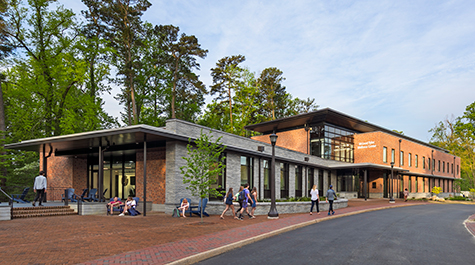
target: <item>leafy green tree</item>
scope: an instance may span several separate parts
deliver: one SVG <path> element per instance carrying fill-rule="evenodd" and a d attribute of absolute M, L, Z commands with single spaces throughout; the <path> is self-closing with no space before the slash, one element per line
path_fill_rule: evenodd
<path fill-rule="evenodd" d="M 229 106 L 229 115 L 231 133 L 234 129 L 233 122 L 233 94 L 234 92 L 240 84 L 241 80 L 241 76 L 242 68 L 238 65 L 244 61 L 245 61 L 245 56 L 241 55 L 234 55 L 232 56 L 224 57 L 217 62 L 216 67 L 211 69 L 211 75 L 213 79 L 213 84 L 210 93 L 211 95 L 218 94 L 216 99 L 220 101 L 227 101 Z"/>
<path fill-rule="evenodd" d="M 285 88 L 282 83 L 285 79 L 282 71 L 275 67 L 271 67 L 263 70 L 260 75 L 259 80 L 258 78 L 259 90 L 261 91 L 263 108 L 262 109 L 263 115 L 273 120 L 277 118 L 281 118 L 285 116 L 285 111 L 289 101 L 289 94 L 286 93 Z"/>
<path fill-rule="evenodd" d="M 439 123 L 429 131 L 432 135 L 430 143 L 450 151 L 450 153 L 461 158 L 461 164 L 460 173 L 461 179 L 455 181 L 455 185 L 462 190 L 468 190 L 471 188 L 475 187 L 475 117 L 475 102 L 467 106 L 463 116 L 455 118 L 447 118 Z"/>
<path fill-rule="evenodd" d="M 183 33 L 179 36 L 179 28 L 172 25 L 166 25 L 164 26 L 159 26 L 157 30 L 161 32 L 164 39 L 165 51 L 169 55 L 167 62 L 169 70 L 172 74 L 171 113 L 171 119 L 176 118 L 176 113 L 179 113 L 178 117 L 182 119 L 189 120 L 194 118 L 186 115 L 192 113 L 196 113 L 196 109 L 190 112 L 186 108 L 189 106 L 196 106 L 195 102 L 204 102 L 204 96 L 207 92 L 204 84 L 199 80 L 197 75 L 192 71 L 201 69 L 197 59 L 198 58 L 204 59 L 209 51 L 202 48 L 194 34 L 189 36 Z M 176 108 L 177 99 L 181 104 Z"/>
<path fill-rule="evenodd" d="M 7 16 L 8 5 L 8 1 L 6 0 L 0 0 L 0 60 L 3 60 L 6 56 L 10 54 L 13 49 L 12 43 L 10 42 L 9 38 L 10 26 L 5 19 L 5 16 Z"/>
<path fill-rule="evenodd" d="M 110 42 L 110 47 L 113 48 L 114 54 L 111 58 L 111 62 L 116 66 L 119 75 L 124 77 L 116 79 L 117 83 L 123 85 L 122 93 L 119 97 L 121 103 L 125 103 L 127 122 L 129 125 L 138 123 L 139 119 L 139 114 L 137 110 L 135 84 L 136 69 L 138 68 L 138 57 L 135 51 L 137 47 L 143 46 L 143 24 L 141 20 L 142 15 L 152 4 L 146 0 L 101 0 L 97 1 L 85 0 L 83 2 L 95 16 L 97 23 L 102 26 L 106 36 Z"/>
<path fill-rule="evenodd" d="M 8 4 L 6 0 L 0 0 L 0 61 L 1 61 L 10 54 L 13 49 L 9 37 L 10 28 L 4 18 L 7 14 Z M 6 153 L 4 150 L 4 146 L 6 129 L 5 114 L 4 105 L 2 84 L 5 79 L 4 73 L 0 73 L 0 156 L 0 160 L 2 171 L 2 176 L 6 178 L 7 174 L 7 170 L 4 164 L 7 160 Z"/>
<path fill-rule="evenodd" d="M 110 126 L 110 118 L 102 109 L 103 102 L 99 99 L 101 95 L 97 91 L 91 94 L 91 90 L 88 86 L 88 64 L 85 53 L 81 52 L 81 44 L 85 38 L 77 32 L 79 26 L 76 21 L 74 13 L 60 6 L 56 8 L 50 6 L 58 1 L 46 0 L 30 0 L 25 5 L 19 1 L 12 1 L 8 11 L 9 36 L 14 46 L 18 48 L 18 52 L 6 61 L 7 69 L 5 73 L 7 78 L 2 88 L 5 107 L 6 139 L 7 143 L 18 141 L 93 130 Z M 9 164 L 5 166 L 12 177 L 13 168 L 21 168 L 32 163 L 38 164 L 38 155 L 8 150 Z"/>
<path fill-rule="evenodd" d="M 234 104 L 234 113 L 235 121 L 233 130 L 236 135 L 246 136 L 249 132 L 243 128 L 247 125 L 257 123 L 265 121 L 265 117 L 260 114 L 261 105 L 260 104 L 260 92 L 257 86 L 257 81 L 253 72 L 246 68 L 243 68 L 240 74 L 240 81 L 235 91 L 235 94 L 233 98 Z"/>
<path fill-rule="evenodd" d="M 181 157 L 186 161 L 186 165 L 181 167 L 180 168 L 184 184 L 190 184 L 185 188 L 191 191 L 192 196 L 199 196 L 202 203 L 204 198 L 211 196 L 217 196 L 221 195 L 212 185 L 216 183 L 218 174 L 221 174 L 226 165 L 223 164 L 225 157 L 221 155 L 226 148 L 220 142 L 221 136 L 214 142 L 211 133 L 206 134 L 201 131 L 200 137 L 194 141 L 190 139 L 187 148 L 187 156 Z M 201 209 L 201 222 L 203 222 L 203 209 Z M 221 188 L 218 184 L 217 189 Z"/>

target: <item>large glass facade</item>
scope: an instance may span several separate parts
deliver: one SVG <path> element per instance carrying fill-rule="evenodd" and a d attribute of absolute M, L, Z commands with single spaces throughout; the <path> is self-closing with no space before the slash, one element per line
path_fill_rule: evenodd
<path fill-rule="evenodd" d="M 310 136 L 310 154 L 323 158 L 340 161 L 354 163 L 354 131 L 349 130 L 325 123 L 311 127 Z"/>
<path fill-rule="evenodd" d="M 135 155 L 129 156 L 113 156 L 106 153 L 103 168 L 103 194 L 106 199 L 114 197 L 118 197 L 124 199 L 128 197 L 128 196 L 135 197 L 136 193 L 135 159 Z M 88 160 L 89 173 L 88 174 L 87 185 L 89 189 L 98 189 L 99 179 L 99 170 L 97 158 L 90 157 Z"/>

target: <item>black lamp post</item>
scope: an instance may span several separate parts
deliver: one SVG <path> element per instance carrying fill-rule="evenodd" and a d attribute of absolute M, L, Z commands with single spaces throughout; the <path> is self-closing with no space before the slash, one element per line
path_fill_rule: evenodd
<path fill-rule="evenodd" d="M 390 189 L 390 199 L 389 203 L 395 203 L 395 201 L 393 195 L 393 185 L 394 187 L 393 178 L 394 180 L 393 176 L 393 172 L 394 162 L 391 162 L 391 172 Z"/>
<path fill-rule="evenodd" d="M 278 136 L 274 133 L 270 135 L 270 139 L 272 146 L 272 150 L 271 171 L 271 180 L 270 184 L 271 192 L 271 205 L 270 210 L 268 214 L 268 219 L 277 219 L 278 217 L 278 213 L 276 208 L 275 195 L 275 146 Z"/>

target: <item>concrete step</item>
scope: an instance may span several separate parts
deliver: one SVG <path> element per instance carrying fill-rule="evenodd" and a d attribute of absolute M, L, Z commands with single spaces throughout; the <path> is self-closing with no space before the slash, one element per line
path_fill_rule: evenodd
<path fill-rule="evenodd" d="M 12 219 L 19 218 L 31 218 L 35 217 L 56 216 L 73 215 L 77 214 L 75 211 L 68 206 L 49 206 L 41 207 L 37 206 L 39 207 L 25 207 L 13 208 L 12 211 Z"/>

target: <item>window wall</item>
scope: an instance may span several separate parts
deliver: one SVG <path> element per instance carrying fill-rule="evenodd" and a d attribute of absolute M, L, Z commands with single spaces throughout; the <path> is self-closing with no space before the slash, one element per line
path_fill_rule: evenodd
<path fill-rule="evenodd" d="M 217 173 L 215 177 L 216 181 L 215 183 L 210 186 L 223 194 L 225 194 L 227 192 L 226 187 L 226 167 L 222 169 L 221 172 Z M 210 196 L 210 200 L 222 200 L 222 199 L 224 195 L 220 195 L 222 196 Z M 226 153 L 222 153 L 220 156 L 220 160 L 224 157 L 223 161 L 223 165 L 226 165 Z"/>
<path fill-rule="evenodd" d="M 124 199 L 128 197 L 128 196 L 135 197 L 136 193 L 135 159 L 135 154 L 126 156 L 122 155 L 118 156 L 114 156 L 111 154 L 106 152 L 104 155 L 103 178 L 103 190 L 104 198 L 108 199 L 114 197 L 118 197 Z M 94 189 L 98 189 L 99 179 L 99 174 L 98 157 L 88 157 L 88 172 L 87 187 L 89 190 Z M 96 195 L 98 197 L 100 191 L 97 190 Z"/>
<path fill-rule="evenodd" d="M 270 165 L 271 161 L 269 160 L 263 160 L 264 178 L 264 198 L 271 198 L 270 181 Z"/>
<path fill-rule="evenodd" d="M 281 191 L 281 198 L 288 198 L 289 196 L 289 164 L 285 163 L 281 163 L 280 165 L 281 169 L 280 181 Z"/>
<path fill-rule="evenodd" d="M 251 157 L 241 156 L 241 186 L 244 186 L 246 183 L 250 185 L 250 189 L 252 189 L 253 185 L 253 158 Z"/>
<path fill-rule="evenodd" d="M 354 162 L 354 138 L 353 136 L 355 132 L 326 123 L 323 123 L 319 125 L 311 126 L 310 137 L 310 154 L 323 158 L 328 159 L 352 163 Z"/>
<path fill-rule="evenodd" d="M 308 189 L 307 190 L 307 194 L 304 196 L 307 197 L 310 195 L 310 191 L 313 187 L 314 184 L 315 186 L 314 177 L 314 168 L 307 168 L 307 184 Z M 318 187 L 317 188 L 318 190 Z"/>
<path fill-rule="evenodd" d="M 303 167 L 301 166 L 296 166 L 295 169 L 295 197 L 302 197 L 302 193 L 303 175 L 303 171 L 302 173 Z"/>

